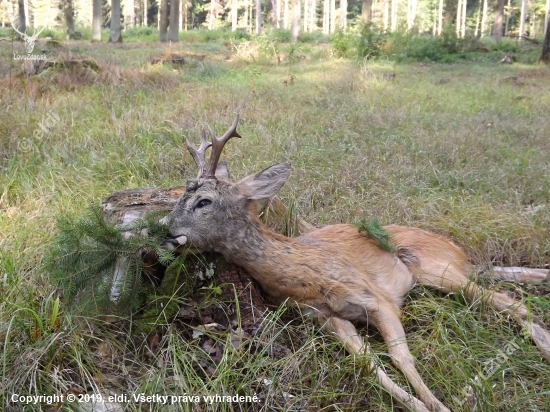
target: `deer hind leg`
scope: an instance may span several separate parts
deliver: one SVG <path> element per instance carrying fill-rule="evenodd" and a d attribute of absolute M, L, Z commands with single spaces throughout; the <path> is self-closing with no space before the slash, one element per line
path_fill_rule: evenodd
<path fill-rule="evenodd" d="M 430 410 L 441 412 L 451 412 L 433 394 L 424 382 L 415 367 L 415 360 L 408 347 L 404 330 L 398 315 L 392 310 L 381 306 L 375 315 L 370 315 L 370 321 L 377 327 L 386 343 L 393 362 L 402 372 L 413 387 L 419 397 Z"/>
<path fill-rule="evenodd" d="M 410 268 L 418 282 L 427 286 L 434 287 L 447 293 L 462 291 L 471 302 L 485 302 L 500 312 L 508 313 L 523 329 L 524 336 L 530 336 L 548 363 L 550 363 L 550 333 L 545 327 L 541 320 L 531 316 L 526 306 L 520 302 L 502 293 L 490 291 L 475 283 L 467 277 L 467 265 L 462 269 L 447 261 L 434 259 L 421 259 L 421 267 Z"/>
<path fill-rule="evenodd" d="M 319 314 L 318 319 L 324 329 L 335 334 L 342 342 L 349 353 L 361 355 L 368 352 L 368 346 L 364 344 L 363 339 L 359 336 L 355 327 L 350 321 L 335 317 L 325 318 Z M 428 412 L 430 411 L 423 402 L 408 393 L 397 385 L 379 368 L 371 361 L 369 365 L 370 369 L 376 372 L 378 383 L 395 399 L 413 411 L 422 412 Z"/>

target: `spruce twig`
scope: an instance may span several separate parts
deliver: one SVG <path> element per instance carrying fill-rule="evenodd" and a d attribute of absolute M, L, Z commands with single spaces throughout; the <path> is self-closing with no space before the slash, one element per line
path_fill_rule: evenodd
<path fill-rule="evenodd" d="M 369 221 L 365 219 L 360 220 L 356 225 L 358 228 L 359 232 L 364 232 L 367 236 L 375 241 L 380 249 L 390 252 L 396 252 L 396 248 L 391 243 L 392 237 L 383 227 L 381 223 L 377 218 L 374 218 Z"/>

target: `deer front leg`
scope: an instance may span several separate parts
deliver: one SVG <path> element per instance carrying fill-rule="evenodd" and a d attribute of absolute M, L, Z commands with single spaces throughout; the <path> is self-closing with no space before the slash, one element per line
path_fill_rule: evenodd
<path fill-rule="evenodd" d="M 415 367 L 415 360 L 408 347 L 404 330 L 398 315 L 391 309 L 385 308 L 381 305 L 377 313 L 369 317 L 373 324 L 377 327 L 386 343 L 393 362 L 402 372 L 413 387 L 419 397 L 430 410 L 440 412 L 451 412 L 433 394 L 423 381 Z"/>
<path fill-rule="evenodd" d="M 326 330 L 335 334 L 342 342 L 347 351 L 352 354 L 362 355 L 368 353 L 368 347 L 364 343 L 363 339 L 359 336 L 355 327 L 350 321 L 335 317 L 326 318 L 319 314 L 318 320 L 322 327 Z M 378 383 L 394 398 L 412 411 L 423 412 L 430 412 L 424 403 L 408 393 L 397 385 L 379 368 L 371 361 L 369 365 L 370 369 L 376 372 Z"/>

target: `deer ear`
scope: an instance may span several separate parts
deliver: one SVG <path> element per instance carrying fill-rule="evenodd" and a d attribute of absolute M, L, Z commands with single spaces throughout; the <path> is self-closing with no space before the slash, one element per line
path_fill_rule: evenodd
<path fill-rule="evenodd" d="M 227 164 L 225 161 L 221 161 L 217 166 L 215 174 L 215 177 L 221 179 L 229 180 L 230 178 L 230 172 Z"/>
<path fill-rule="evenodd" d="M 283 162 L 269 167 L 255 174 L 246 177 L 237 183 L 237 185 L 247 197 L 248 199 L 255 200 L 270 198 L 274 196 L 280 189 L 289 177 L 291 169 L 291 164 L 288 162 Z"/>

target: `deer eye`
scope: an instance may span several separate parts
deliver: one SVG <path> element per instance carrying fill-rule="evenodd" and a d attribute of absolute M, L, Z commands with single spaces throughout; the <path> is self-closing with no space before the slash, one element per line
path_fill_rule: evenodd
<path fill-rule="evenodd" d="M 202 208 L 211 204 L 213 202 L 209 199 L 202 199 L 196 204 L 195 208 Z"/>

